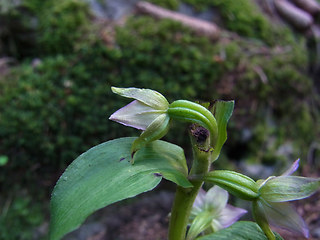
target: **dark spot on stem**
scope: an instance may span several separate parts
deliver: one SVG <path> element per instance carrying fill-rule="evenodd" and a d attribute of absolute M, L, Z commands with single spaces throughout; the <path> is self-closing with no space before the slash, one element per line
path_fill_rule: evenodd
<path fill-rule="evenodd" d="M 193 136 L 194 136 L 195 140 L 199 143 L 204 143 L 209 136 L 209 131 L 205 128 L 201 126 L 198 126 L 192 125 L 190 131 Z"/>
<path fill-rule="evenodd" d="M 120 160 L 120 162 L 126 159 L 123 157 L 121 158 L 120 158 L 119 162 Z"/>
<path fill-rule="evenodd" d="M 154 173 L 154 176 L 158 177 L 162 177 L 162 174 L 160 173 Z"/>

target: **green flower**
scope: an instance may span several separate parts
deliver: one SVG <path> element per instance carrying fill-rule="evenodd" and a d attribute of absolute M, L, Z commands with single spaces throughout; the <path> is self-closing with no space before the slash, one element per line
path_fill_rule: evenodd
<path fill-rule="evenodd" d="M 299 167 L 299 158 L 290 168 L 290 169 L 280 176 L 276 177 L 272 176 L 265 180 L 260 180 L 256 183 L 260 184 L 259 191 L 259 198 L 253 202 L 253 213 L 257 222 L 267 235 L 269 239 L 275 239 L 273 234 L 269 227 L 269 223 L 286 229 L 308 238 L 309 232 L 305 222 L 291 206 L 288 202 L 303 199 L 309 197 L 319 189 L 320 185 L 320 179 L 295 176 L 290 175 Z"/>
<path fill-rule="evenodd" d="M 139 149 L 149 142 L 162 138 L 169 130 L 169 122 L 170 118 L 167 112 L 169 104 L 165 97 L 159 93 L 153 90 L 148 89 L 128 88 L 121 88 L 111 87 L 113 92 L 124 97 L 136 99 L 124 107 L 120 109 L 111 115 L 109 119 L 117 122 L 127 126 L 133 127 L 144 131 L 142 133 L 134 142 L 131 149 L 132 155 Z"/>
<path fill-rule="evenodd" d="M 113 92 L 121 96 L 134 99 L 131 103 L 120 109 L 111 115 L 109 119 L 128 126 L 143 130 L 142 134 L 134 142 L 131 149 L 132 155 L 138 150 L 144 146 L 149 142 L 162 138 L 169 130 L 169 123 L 171 119 L 180 120 L 192 123 L 196 123 L 204 127 L 209 130 L 212 144 L 213 146 L 215 144 L 218 134 L 217 122 L 211 112 L 207 109 L 199 104 L 184 100 L 179 100 L 169 104 L 165 97 L 156 91 L 148 89 L 128 88 L 121 88 L 111 87 Z"/>

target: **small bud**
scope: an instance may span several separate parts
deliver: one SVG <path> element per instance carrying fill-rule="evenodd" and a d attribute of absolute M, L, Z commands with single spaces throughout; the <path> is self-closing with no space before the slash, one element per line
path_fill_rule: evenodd
<path fill-rule="evenodd" d="M 210 137 L 211 141 L 210 145 L 213 147 L 215 144 L 217 139 L 218 133 L 218 129 L 216 120 L 211 112 L 207 109 L 199 104 L 192 102 L 184 100 L 179 100 L 175 101 L 169 105 L 168 113 L 171 118 L 187 122 L 196 123 L 210 131 Z"/>
<path fill-rule="evenodd" d="M 254 180 L 242 174 L 233 171 L 225 170 L 216 170 L 208 173 L 204 178 L 204 180 L 215 184 L 226 190 L 232 194 L 240 198 L 247 200 L 253 200 L 258 198 L 259 196 L 258 192 L 259 186 Z"/>

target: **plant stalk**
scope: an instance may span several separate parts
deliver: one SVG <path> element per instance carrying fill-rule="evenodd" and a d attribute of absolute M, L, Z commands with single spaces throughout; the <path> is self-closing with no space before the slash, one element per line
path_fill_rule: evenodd
<path fill-rule="evenodd" d="M 191 140 L 193 151 L 193 164 L 189 175 L 191 178 L 190 182 L 194 185 L 190 188 L 185 188 L 178 186 L 176 192 L 174 202 L 172 207 L 169 227 L 169 231 L 168 240 L 184 240 L 186 237 L 187 227 L 192 207 L 196 197 L 203 183 L 203 180 L 192 179 L 192 176 L 197 175 L 202 175 L 206 174 L 209 170 L 210 162 L 212 153 L 210 150 L 210 143 L 209 132 L 205 128 L 193 125 L 191 126 L 190 132 Z"/>

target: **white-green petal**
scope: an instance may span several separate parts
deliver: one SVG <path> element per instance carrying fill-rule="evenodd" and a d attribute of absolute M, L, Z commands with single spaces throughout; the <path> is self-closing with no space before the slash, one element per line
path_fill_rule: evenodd
<path fill-rule="evenodd" d="M 135 99 L 149 106 L 154 109 L 159 110 L 165 110 L 168 108 L 169 104 L 165 97 L 163 95 L 156 91 L 149 89 L 129 88 L 123 88 L 111 87 L 112 91 L 112 92 L 124 97 L 131 98 Z"/>
<path fill-rule="evenodd" d="M 210 189 L 207 193 L 205 197 L 205 206 L 203 206 L 214 214 L 216 213 L 220 213 L 226 206 L 228 201 L 229 196 L 227 191 L 223 189 L 216 185 Z"/>
<path fill-rule="evenodd" d="M 143 103 L 136 100 L 123 107 L 111 115 L 109 119 L 115 121 L 124 125 L 127 126 L 133 127 L 141 130 L 145 130 L 157 117 L 164 113 L 164 111 L 160 110 L 155 110 L 149 106 L 148 106 Z"/>
<path fill-rule="evenodd" d="M 201 188 L 198 193 L 196 198 L 193 204 L 190 216 L 191 219 L 194 219 L 203 209 L 205 204 L 205 200 L 206 192 Z"/>
<path fill-rule="evenodd" d="M 297 200 L 306 198 L 310 196 L 318 190 L 320 186 L 320 179 L 311 178 L 294 176 L 280 176 L 271 178 L 262 185 L 259 190 L 261 197 L 265 200 L 271 202 L 283 202 Z"/>

